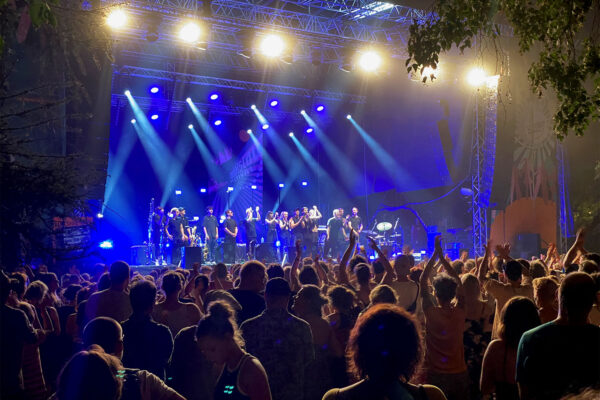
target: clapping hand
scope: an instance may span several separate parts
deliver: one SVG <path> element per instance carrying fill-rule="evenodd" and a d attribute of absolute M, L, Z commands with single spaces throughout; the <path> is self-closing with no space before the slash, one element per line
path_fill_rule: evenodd
<path fill-rule="evenodd" d="M 505 243 L 504 245 L 498 245 L 496 246 L 496 250 L 498 254 L 499 257 L 505 260 L 510 259 L 510 251 L 511 247 L 509 243 Z"/>

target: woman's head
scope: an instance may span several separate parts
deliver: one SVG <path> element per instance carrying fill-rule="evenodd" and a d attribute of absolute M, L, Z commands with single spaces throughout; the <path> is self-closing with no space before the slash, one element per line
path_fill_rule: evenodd
<path fill-rule="evenodd" d="M 293 309 L 298 315 L 315 315 L 322 316 L 322 308 L 328 301 L 321 293 L 320 289 L 314 285 L 303 285 L 294 298 Z"/>
<path fill-rule="evenodd" d="M 199 321 L 196 332 L 196 338 L 200 346 L 202 352 L 210 362 L 221 364 L 225 362 L 230 349 L 234 345 L 243 346 L 243 339 L 242 339 L 235 321 L 235 312 L 229 304 L 222 300 L 218 300 L 208 304 L 208 313 Z"/>
<path fill-rule="evenodd" d="M 506 303 L 501 312 L 501 322 L 499 328 L 499 337 L 505 341 L 507 345 L 513 348 L 517 348 L 521 337 L 523 333 L 538 326 L 541 322 L 535 304 L 529 299 L 525 297 L 519 296 L 512 298 Z"/>
<path fill-rule="evenodd" d="M 396 304 L 397 299 L 396 295 L 394 291 L 390 286 L 385 284 L 382 284 L 377 286 L 370 292 L 369 296 L 370 302 L 372 305 L 384 303 L 392 304 Z"/>
<path fill-rule="evenodd" d="M 98 346 L 93 346 L 87 351 L 82 351 L 76 354 L 67 362 L 58 376 L 56 396 L 58 400 L 114 400 L 119 399 L 121 395 L 122 383 L 121 379 L 123 371 L 119 360 L 115 357 L 107 354 Z"/>
<path fill-rule="evenodd" d="M 48 287 L 43 282 L 39 281 L 33 281 L 28 287 L 25 293 L 24 298 L 28 301 L 33 304 L 40 304 L 48 292 Z"/>
<path fill-rule="evenodd" d="M 342 314 L 349 314 L 354 306 L 354 294 L 348 289 L 340 285 L 336 285 L 329 289 L 327 295 L 332 306 L 335 309 Z"/>
<path fill-rule="evenodd" d="M 435 291 L 435 295 L 441 303 L 448 303 L 454 298 L 456 294 L 457 282 L 452 277 L 445 273 L 441 273 L 433 279 L 433 286 Z"/>
<path fill-rule="evenodd" d="M 395 305 L 387 304 L 380 304 L 371 308 L 358 318 L 357 322 L 351 332 L 348 347 L 349 369 L 357 378 L 367 378 L 379 382 L 390 382 L 400 378 L 408 382 L 415 372 L 422 358 L 423 352 L 422 340 L 416 320 L 405 310 Z"/>
<path fill-rule="evenodd" d="M 534 299 L 536 304 L 539 308 L 546 307 L 552 307 L 558 310 L 558 284 L 553 278 L 547 277 L 541 277 L 533 280 Z"/>
<path fill-rule="evenodd" d="M 480 297 L 481 293 L 479 281 L 476 276 L 470 273 L 462 275 L 461 279 L 464 289 L 466 297 L 470 299 L 477 299 Z"/>

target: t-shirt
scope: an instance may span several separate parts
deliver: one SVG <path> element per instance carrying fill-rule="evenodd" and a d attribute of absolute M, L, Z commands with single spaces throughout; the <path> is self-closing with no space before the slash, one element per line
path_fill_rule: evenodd
<path fill-rule="evenodd" d="M 425 317 L 425 330 L 426 344 L 425 367 L 428 372 L 443 373 L 452 374 L 466 371 L 466 365 L 464 355 L 463 336 L 466 314 L 466 310 L 456 307 L 448 309 L 435 306 L 432 294 L 426 294 L 423 298 L 423 310 Z"/>
<path fill-rule="evenodd" d="M 490 279 L 484 283 L 484 288 L 487 293 L 494 297 L 496 301 L 496 306 L 492 334 L 492 338 L 495 339 L 499 337 L 498 332 L 498 327 L 500 323 L 501 311 L 504 306 L 512 297 L 523 296 L 533 300 L 533 287 L 529 284 L 522 284 L 521 286 L 515 287 L 509 284 L 505 284 L 493 279 Z"/>
<path fill-rule="evenodd" d="M 168 386 L 157 376 L 145 370 L 140 370 L 136 372 L 139 380 L 141 396 L 142 400 L 170 400 L 178 393 Z"/>
<path fill-rule="evenodd" d="M 237 228 L 237 224 L 235 220 L 232 218 L 227 218 L 224 222 L 224 227 L 230 231 L 230 232 L 234 233 L 236 228 Z M 225 232 L 225 238 L 230 241 L 235 241 L 235 237 L 233 237 L 229 234 Z"/>
<path fill-rule="evenodd" d="M 255 220 L 251 219 L 252 220 L 245 220 L 246 237 L 250 238 L 255 238 L 257 237 Z"/>
<path fill-rule="evenodd" d="M 549 400 L 558 399 L 581 388 L 588 387 L 600 383 L 600 327 L 589 324 L 582 326 L 571 326 L 558 324 L 552 321 L 524 333 L 520 341 L 518 350 L 516 378 L 517 382 L 527 387 L 535 398 Z"/>
<path fill-rule="evenodd" d="M 329 228 L 329 236 L 330 240 L 340 240 L 342 237 L 342 230 L 343 222 L 341 219 L 337 218 L 330 218 L 328 221 L 327 225 Z"/>
<path fill-rule="evenodd" d="M 242 309 L 237 314 L 237 321 L 239 325 L 246 320 L 254 317 L 262 313 L 265 308 L 265 304 L 264 297 L 250 290 L 238 289 L 231 289 L 229 291 L 241 305 Z"/>
<path fill-rule="evenodd" d="M 129 295 L 123 291 L 119 291 L 109 288 L 92 294 L 87 301 L 85 309 L 86 322 L 100 316 L 109 317 L 114 319 L 119 322 L 126 320 L 132 314 L 132 310 Z"/>
<path fill-rule="evenodd" d="M 292 233 L 295 235 L 300 235 L 304 233 L 304 229 L 302 225 L 302 223 L 297 223 L 300 221 L 301 217 L 297 217 L 295 215 L 292 219 L 295 226 L 292 230 Z"/>
<path fill-rule="evenodd" d="M 351 216 L 348 220 L 349 223 L 352 228 L 356 231 L 359 229 L 362 223 L 361 219 L 358 215 L 356 216 Z"/>
<path fill-rule="evenodd" d="M 399 282 L 401 281 L 393 280 L 390 284 L 395 293 L 398 300 L 397 304 L 407 310 L 414 304 L 418 296 L 418 284 L 413 281 Z"/>
<path fill-rule="evenodd" d="M 170 218 L 168 222 L 168 231 L 170 235 L 172 235 L 175 240 L 181 240 L 182 236 L 181 231 L 181 220 L 178 218 Z"/>
<path fill-rule="evenodd" d="M 215 216 L 213 215 L 206 215 L 203 219 L 203 226 L 206 230 L 208 233 L 208 238 L 215 238 L 217 229 L 217 221 Z"/>

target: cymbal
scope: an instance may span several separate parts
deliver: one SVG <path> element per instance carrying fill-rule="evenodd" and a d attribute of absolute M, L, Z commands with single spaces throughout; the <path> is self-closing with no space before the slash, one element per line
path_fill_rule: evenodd
<path fill-rule="evenodd" d="M 392 224 L 389 222 L 380 222 L 382 223 L 378 223 L 376 227 L 379 231 L 386 231 L 392 228 Z"/>

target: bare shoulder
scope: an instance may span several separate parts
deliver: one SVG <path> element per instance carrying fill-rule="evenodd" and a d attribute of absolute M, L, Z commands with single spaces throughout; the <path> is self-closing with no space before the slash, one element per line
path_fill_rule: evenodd
<path fill-rule="evenodd" d="M 254 357 L 250 357 L 244 364 L 240 372 L 247 376 L 251 382 L 262 377 L 266 378 L 266 372 L 260 361 Z"/>
<path fill-rule="evenodd" d="M 446 397 L 442 391 L 442 390 L 435 386 L 426 384 L 424 385 L 423 386 L 423 390 L 424 389 L 428 399 L 431 400 L 447 400 Z"/>

